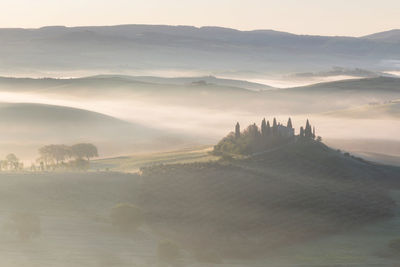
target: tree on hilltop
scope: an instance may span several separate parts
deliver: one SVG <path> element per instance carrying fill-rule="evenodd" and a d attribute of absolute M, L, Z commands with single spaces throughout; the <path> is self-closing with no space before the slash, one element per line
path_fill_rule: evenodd
<path fill-rule="evenodd" d="M 305 137 L 304 129 L 302 126 L 300 129 L 300 137 Z"/>
<path fill-rule="evenodd" d="M 238 121 L 235 127 L 235 137 L 238 138 L 240 137 L 240 125 Z"/>
<path fill-rule="evenodd" d="M 304 134 L 306 138 L 312 138 L 312 129 L 308 119 L 307 118 L 306 126 L 304 132 Z"/>
<path fill-rule="evenodd" d="M 266 130 L 266 135 L 269 136 L 271 135 L 271 128 L 270 123 L 271 122 L 267 121 Z"/>
<path fill-rule="evenodd" d="M 291 118 L 289 117 L 287 124 L 287 128 L 291 128 L 289 129 L 293 128 Z"/>
<path fill-rule="evenodd" d="M 277 123 L 276 118 L 273 119 L 272 134 L 273 136 L 277 136 L 278 134 L 278 127 Z"/>
<path fill-rule="evenodd" d="M 98 152 L 97 147 L 92 144 L 88 143 L 80 143 L 82 144 L 78 144 L 71 146 L 71 149 L 72 155 L 78 159 L 81 159 L 86 158 L 89 162 L 90 160 L 90 158 L 97 157 L 98 157 Z"/>
<path fill-rule="evenodd" d="M 263 137 L 267 136 L 267 126 L 265 118 L 262 120 L 261 127 L 261 134 Z"/>

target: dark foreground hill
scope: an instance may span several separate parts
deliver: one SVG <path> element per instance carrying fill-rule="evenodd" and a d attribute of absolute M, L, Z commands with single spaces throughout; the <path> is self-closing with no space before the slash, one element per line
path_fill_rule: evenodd
<path fill-rule="evenodd" d="M 273 152 L 262 154 L 245 159 L 214 162 L 171 165 L 146 168 L 142 170 L 143 184 L 141 192 L 141 204 L 145 211 L 150 225 L 170 238 L 175 240 L 196 251 L 212 251 L 227 257 L 247 257 L 255 254 L 264 255 L 271 249 L 346 230 L 393 215 L 394 204 L 383 185 L 387 178 L 395 178 L 395 170 L 372 164 L 331 149 L 321 143 L 309 142 L 290 144 Z"/>
<path fill-rule="evenodd" d="M 344 231 L 346 236 L 362 226 L 392 216 L 394 204 L 386 189 L 387 183 L 393 188 L 398 188 L 398 168 L 374 165 L 331 150 L 322 144 L 314 143 L 295 143 L 275 151 L 246 159 L 216 162 L 167 165 L 143 169 L 142 175 L 109 172 L 69 173 L 54 172 L 42 173 L 0 173 L 0 220 L 4 226 L 13 214 L 26 211 L 39 217 L 41 224 L 40 236 L 22 243 L 11 230 L 0 226 L 1 266 L 133 266 L 159 266 L 157 259 L 157 248 L 159 241 L 172 240 L 182 249 L 182 266 L 213 266 L 209 261 L 218 262 L 220 257 L 224 258 L 225 266 L 279 266 L 283 264 L 267 264 L 270 254 L 275 254 L 275 248 L 297 243 L 302 248 L 311 243 L 300 242 Z M 115 231 L 110 220 L 110 212 L 116 203 L 131 203 L 140 207 L 146 217 L 146 224 L 132 235 Z M 342 253 L 345 240 L 336 241 L 331 252 L 337 257 L 347 254 L 345 259 L 340 258 L 342 265 L 364 262 L 352 257 L 358 250 Z M 384 237 L 374 233 L 367 240 L 374 242 L 374 236 L 378 239 L 378 249 L 389 239 L 395 238 L 396 228 L 391 220 L 384 220 L 390 228 L 385 234 L 394 233 L 392 237 Z M 324 251 L 311 247 L 312 254 L 325 259 L 306 258 L 304 266 L 313 265 L 317 262 L 332 263 L 331 258 L 325 258 Z M 255 256 L 247 261 L 237 261 L 228 257 L 248 257 L 257 255 L 265 256 L 260 264 L 255 263 Z M 298 259 L 285 251 L 282 257 L 298 264 Z M 363 237 L 361 251 L 370 245 Z M 203 264 L 193 264 L 196 260 L 207 261 Z M 332 240 L 327 236 L 326 243 Z"/>

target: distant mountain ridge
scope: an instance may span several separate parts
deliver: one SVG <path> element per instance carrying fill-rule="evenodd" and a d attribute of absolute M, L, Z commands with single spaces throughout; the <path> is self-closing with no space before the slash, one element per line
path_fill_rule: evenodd
<path fill-rule="evenodd" d="M 373 34 L 365 36 L 362 38 L 373 40 L 390 42 L 399 43 L 400 41 L 400 29 L 395 29 L 387 31 L 386 31 Z"/>
<path fill-rule="evenodd" d="M 211 70 L 216 72 L 231 71 L 272 72 L 293 72 L 316 71 L 334 66 L 367 68 L 372 70 L 399 69 L 398 65 L 400 50 L 397 39 L 391 42 L 370 36 L 361 38 L 351 37 L 338 37 L 299 35 L 268 30 L 242 31 L 217 27 L 204 27 L 152 25 L 119 25 L 113 26 L 79 27 L 46 27 L 38 29 L 0 29 L 0 71 L 27 71 L 94 70 L 98 72 L 128 70 L 134 71 L 146 69 Z"/>

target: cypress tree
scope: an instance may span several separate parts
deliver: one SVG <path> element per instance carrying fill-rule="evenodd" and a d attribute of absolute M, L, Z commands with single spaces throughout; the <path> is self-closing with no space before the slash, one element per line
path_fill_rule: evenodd
<path fill-rule="evenodd" d="M 304 137 L 305 133 L 304 135 L 304 129 L 302 126 L 300 129 L 300 137 Z"/>
<path fill-rule="evenodd" d="M 247 130 L 248 136 L 249 136 L 254 139 L 258 137 L 260 134 L 258 127 L 255 123 L 253 124 L 248 126 Z"/>
<path fill-rule="evenodd" d="M 235 127 L 235 138 L 239 138 L 240 136 L 240 125 L 238 121 Z"/>
<path fill-rule="evenodd" d="M 271 135 L 271 128 L 270 123 L 271 122 L 267 121 L 266 130 L 266 135 L 269 136 Z"/>
<path fill-rule="evenodd" d="M 307 137 L 308 138 L 312 138 L 312 131 L 311 126 L 308 119 L 307 120 L 304 134 L 306 138 Z"/>
<path fill-rule="evenodd" d="M 289 117 L 287 124 L 287 128 L 289 128 L 289 129 L 293 128 L 291 118 Z"/>
<path fill-rule="evenodd" d="M 273 136 L 277 136 L 278 134 L 278 130 L 276 118 L 273 119 L 272 134 Z"/>
<path fill-rule="evenodd" d="M 261 127 L 261 133 L 263 137 L 267 136 L 267 126 L 265 118 L 262 120 Z"/>
<path fill-rule="evenodd" d="M 315 139 L 316 137 L 315 131 L 315 127 L 313 127 L 313 129 L 312 138 Z"/>

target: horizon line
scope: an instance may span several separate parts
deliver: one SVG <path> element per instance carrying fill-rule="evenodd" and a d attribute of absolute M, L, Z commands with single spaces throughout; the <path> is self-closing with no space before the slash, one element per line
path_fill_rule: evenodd
<path fill-rule="evenodd" d="M 375 32 L 365 35 L 358 36 L 344 35 L 334 35 L 312 34 L 296 33 L 275 29 L 265 29 L 258 28 L 247 30 L 234 28 L 230 27 L 211 25 L 196 26 L 192 25 L 180 24 L 144 24 L 140 23 L 138 24 L 132 23 L 127 24 L 115 24 L 83 25 L 73 25 L 75 26 L 67 25 L 45 25 L 37 27 L 0 27 L 0 30 L 39 30 L 49 28 L 64 28 L 68 29 L 79 28 L 114 27 L 142 26 L 163 27 L 175 27 L 190 28 L 194 28 L 200 30 L 206 28 L 212 28 L 230 30 L 240 32 L 271 32 L 282 33 L 299 36 L 309 36 L 332 37 L 361 38 L 376 34 L 389 32 L 394 31 L 400 31 L 400 28 L 394 28 L 386 30 Z"/>

